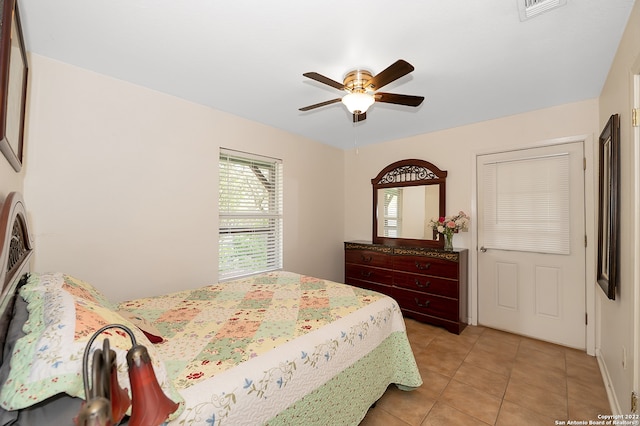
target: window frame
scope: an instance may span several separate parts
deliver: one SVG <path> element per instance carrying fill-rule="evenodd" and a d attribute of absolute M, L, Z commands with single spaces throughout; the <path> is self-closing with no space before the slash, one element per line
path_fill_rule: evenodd
<path fill-rule="evenodd" d="M 218 266 L 219 282 L 274 270 L 282 269 L 283 261 L 283 175 L 282 160 L 278 159 L 224 148 L 220 148 L 219 161 L 219 185 L 218 198 L 219 218 L 218 233 L 219 237 L 218 258 Z"/>

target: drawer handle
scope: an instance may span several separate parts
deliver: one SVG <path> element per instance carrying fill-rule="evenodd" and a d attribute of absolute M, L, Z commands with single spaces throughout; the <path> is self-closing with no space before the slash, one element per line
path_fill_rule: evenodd
<path fill-rule="evenodd" d="M 369 277 L 373 274 L 372 273 L 371 271 L 361 271 L 361 276 L 364 277 L 368 278 Z"/>
<path fill-rule="evenodd" d="M 364 255 L 361 255 L 361 260 L 366 263 L 368 263 L 372 261 L 372 256 L 365 257 Z"/>
<path fill-rule="evenodd" d="M 421 270 L 427 270 L 430 268 L 431 264 L 428 262 L 423 264 L 417 261 L 415 261 L 415 267 Z"/>
<path fill-rule="evenodd" d="M 420 288 L 427 288 L 429 287 L 431 283 L 430 281 L 426 281 L 426 283 L 424 284 L 421 283 L 419 279 L 416 278 L 415 281 L 416 286 Z"/>
<path fill-rule="evenodd" d="M 418 298 L 415 298 L 416 305 L 420 307 L 427 308 L 429 307 L 430 301 L 428 300 L 423 304 L 419 302 Z"/>

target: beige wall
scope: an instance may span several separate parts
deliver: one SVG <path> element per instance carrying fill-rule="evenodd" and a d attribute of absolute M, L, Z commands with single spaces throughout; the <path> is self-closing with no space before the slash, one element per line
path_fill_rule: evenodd
<path fill-rule="evenodd" d="M 30 141 L 27 150 L 29 165 L 24 185 L 25 199 L 33 219 L 36 249 L 34 269 L 38 271 L 63 271 L 89 281 L 115 300 L 151 295 L 217 282 L 218 218 L 217 202 L 218 156 L 220 146 L 283 159 L 285 192 L 284 269 L 336 280 L 341 279 L 343 269 L 341 247 L 343 227 L 342 175 L 343 151 L 227 114 L 33 54 L 32 67 Z"/>
<path fill-rule="evenodd" d="M 636 349 L 640 339 L 640 327 L 637 316 L 640 287 L 637 267 L 640 257 L 640 253 L 636 247 L 640 232 L 638 228 L 638 195 L 637 188 L 640 184 L 634 174 L 640 166 L 638 141 L 634 141 L 634 130 L 631 124 L 630 115 L 633 104 L 633 74 L 640 74 L 640 3 L 636 2 L 600 97 L 599 108 L 599 125 L 602 130 L 611 114 L 619 114 L 620 122 L 621 183 L 620 188 L 620 218 L 621 238 L 620 242 L 619 277 L 620 288 L 615 301 L 608 300 L 602 291 L 597 292 L 598 311 L 600 316 L 598 338 L 598 345 L 606 371 L 612 383 L 617 407 L 622 412 L 630 412 L 630 397 L 633 387 L 633 378 L 638 381 L 638 360 L 634 360 L 634 345 Z M 622 368 L 624 352 L 626 352 L 626 368 Z"/>
<path fill-rule="evenodd" d="M 24 168 L 17 174 L 2 154 L 0 152 L 0 203 L 2 203 L 8 194 L 13 191 L 23 192 Z"/>

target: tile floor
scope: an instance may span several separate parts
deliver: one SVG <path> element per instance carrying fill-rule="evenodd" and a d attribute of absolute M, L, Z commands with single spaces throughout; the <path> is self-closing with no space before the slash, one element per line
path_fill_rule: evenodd
<path fill-rule="evenodd" d="M 596 359 L 580 351 L 487 328 L 468 326 L 459 336 L 442 329 L 406 319 L 407 331 L 424 383 L 420 388 L 411 392 L 402 392 L 392 385 L 362 421 L 361 426 L 494 425 L 555 425 L 557 421 L 597 419 L 597 414 L 611 414 L 606 392 Z"/>

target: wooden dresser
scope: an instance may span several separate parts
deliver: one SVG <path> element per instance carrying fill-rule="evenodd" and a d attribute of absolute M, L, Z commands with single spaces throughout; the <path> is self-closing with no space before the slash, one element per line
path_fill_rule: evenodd
<path fill-rule="evenodd" d="M 393 297 L 398 303 L 404 315 L 422 322 L 444 327 L 450 332 L 458 334 L 467 326 L 467 303 L 468 249 L 448 251 L 435 248 L 420 248 L 383 245 L 364 242 L 345 242 L 345 283 L 377 291 Z"/>

